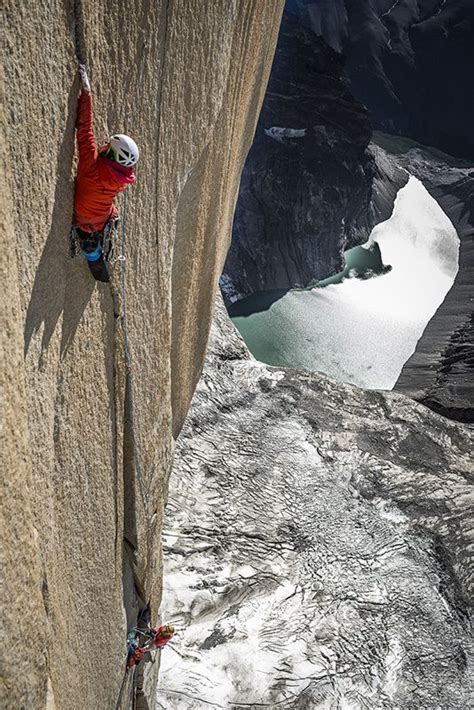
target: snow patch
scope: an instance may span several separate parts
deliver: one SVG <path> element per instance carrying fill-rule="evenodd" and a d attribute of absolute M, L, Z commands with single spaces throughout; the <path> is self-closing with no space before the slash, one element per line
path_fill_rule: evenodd
<path fill-rule="evenodd" d="M 264 130 L 266 135 L 280 143 L 284 144 L 286 139 L 300 138 L 305 137 L 306 133 L 306 128 L 301 129 L 297 129 L 280 127 L 275 126 Z"/>
<path fill-rule="evenodd" d="M 400 670 L 401 670 L 403 659 L 403 651 L 401 643 L 397 637 L 391 636 L 389 639 L 389 644 L 388 651 L 385 658 L 385 677 L 383 685 L 384 692 L 390 700 L 394 699 L 398 684 L 397 682 Z"/>

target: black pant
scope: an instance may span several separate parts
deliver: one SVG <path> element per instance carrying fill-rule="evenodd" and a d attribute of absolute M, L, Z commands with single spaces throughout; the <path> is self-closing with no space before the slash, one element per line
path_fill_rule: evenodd
<path fill-rule="evenodd" d="M 85 253 L 90 253 L 96 250 L 101 241 L 103 235 L 102 232 L 88 232 L 76 227 L 76 231 L 79 241 L 80 247 Z"/>
<path fill-rule="evenodd" d="M 107 264 L 104 258 L 103 247 L 103 232 L 87 232 L 76 227 L 76 232 L 80 247 L 85 254 L 89 268 L 95 280 L 103 282 L 110 282 L 110 277 Z M 97 257 L 92 260 L 87 259 L 87 255 L 97 251 Z"/>

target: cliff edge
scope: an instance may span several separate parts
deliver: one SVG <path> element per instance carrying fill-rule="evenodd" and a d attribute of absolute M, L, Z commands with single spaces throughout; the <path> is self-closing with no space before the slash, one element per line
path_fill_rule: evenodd
<path fill-rule="evenodd" d="M 273 56 L 283 2 L 251 3 L 241 0 L 201 0 L 117 3 L 57 1 L 27 6 L 8 1 L 5 10 L 5 37 L 1 157 L 4 179 L 1 202 L 3 307 L 2 340 L 4 493 L 5 509 L 5 665 L 2 708 L 115 708 L 124 674 L 126 629 L 135 624 L 138 611 L 149 602 L 155 622 L 161 591 L 160 529 L 175 436 L 179 432 L 202 367 L 216 287 L 230 239 L 230 229 L 241 168 L 252 139 Z M 93 282 L 83 259 L 69 259 L 68 241 L 74 185 L 74 130 L 78 89 L 74 66 L 77 52 L 86 54 L 93 83 L 96 134 L 99 141 L 119 129 L 136 137 L 141 151 L 138 182 L 120 208 L 126 229 L 126 261 L 114 264 L 112 288 Z M 133 378 L 126 378 L 123 351 L 125 333 L 129 341 Z M 140 708 L 154 691 L 145 682 Z M 126 265 L 124 291 L 119 288 L 122 265 Z M 123 314 L 125 293 L 127 306 L 126 334 Z"/>

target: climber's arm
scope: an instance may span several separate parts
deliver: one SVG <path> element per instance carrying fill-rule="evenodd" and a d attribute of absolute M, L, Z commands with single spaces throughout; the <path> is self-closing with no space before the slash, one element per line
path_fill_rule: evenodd
<path fill-rule="evenodd" d="M 90 85 L 85 66 L 80 64 L 79 71 L 81 82 L 81 92 L 79 97 L 76 126 L 79 157 L 79 169 L 84 168 L 86 169 L 94 164 L 97 158 L 97 149 L 93 131 L 93 120 L 92 99 Z"/>

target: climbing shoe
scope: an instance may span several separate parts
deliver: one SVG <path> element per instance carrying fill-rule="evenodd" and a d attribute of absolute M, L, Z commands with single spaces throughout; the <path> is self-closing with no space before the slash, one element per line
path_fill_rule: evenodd
<path fill-rule="evenodd" d="M 104 259 L 103 253 L 99 258 L 93 261 L 88 260 L 88 265 L 91 272 L 95 280 L 102 282 L 108 283 L 110 280 L 110 276 L 107 264 Z"/>
<path fill-rule="evenodd" d="M 89 232 L 76 228 L 75 230 L 76 238 L 83 255 L 87 261 L 91 272 L 95 280 L 108 283 L 110 281 L 110 277 L 103 248 L 104 236 L 102 232 Z M 107 253 L 111 254 L 112 232 L 112 227 L 107 227 Z"/>

